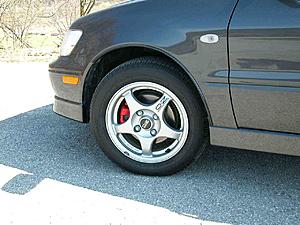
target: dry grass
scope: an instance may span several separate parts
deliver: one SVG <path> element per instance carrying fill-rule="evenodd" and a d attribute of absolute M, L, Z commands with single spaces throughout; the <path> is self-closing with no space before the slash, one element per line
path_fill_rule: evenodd
<path fill-rule="evenodd" d="M 58 32 L 50 19 L 44 18 L 39 21 L 32 29 L 28 36 L 27 41 L 31 47 L 27 48 L 13 47 L 12 41 L 4 37 L 3 33 L 0 32 L 0 62 L 48 62 L 52 61 L 58 57 L 59 53 L 59 47 L 61 43 L 62 37 L 62 33 Z M 117 4 L 126 1 L 124 0 L 102 0 L 101 2 L 97 2 L 92 11 L 94 12 L 108 8 L 115 4 Z"/>

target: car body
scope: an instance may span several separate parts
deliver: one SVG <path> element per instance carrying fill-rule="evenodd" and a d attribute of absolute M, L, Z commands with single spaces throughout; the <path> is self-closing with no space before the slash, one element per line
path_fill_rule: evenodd
<path fill-rule="evenodd" d="M 235 0 L 219 1 L 215 0 L 163 1 L 151 1 L 130 1 L 107 10 L 94 13 L 75 21 L 69 29 L 82 31 L 82 35 L 68 56 L 60 56 L 49 68 L 51 81 L 56 94 L 54 106 L 54 111 L 66 117 L 82 122 L 89 122 L 91 100 L 97 86 L 109 71 L 126 61 L 145 56 L 157 56 L 167 58 L 184 72 L 187 79 L 192 82 L 205 109 L 209 131 L 210 144 L 238 148 L 294 155 L 300 155 L 300 3 L 296 0 Z M 61 78 L 66 75 L 79 79 L 76 85 L 64 84 Z"/>

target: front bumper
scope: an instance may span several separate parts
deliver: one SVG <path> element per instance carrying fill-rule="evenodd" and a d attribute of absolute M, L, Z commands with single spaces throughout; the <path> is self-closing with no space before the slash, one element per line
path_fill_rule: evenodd
<path fill-rule="evenodd" d="M 83 122 L 83 109 L 82 104 L 68 101 L 64 99 L 58 98 L 60 97 L 55 96 L 55 99 L 53 107 L 53 111 L 60 115 L 80 122 Z"/>
<path fill-rule="evenodd" d="M 83 89 L 83 82 L 80 75 L 75 71 L 58 71 L 51 68 L 49 71 L 50 80 L 55 93 L 55 98 L 53 108 L 54 112 L 65 117 L 72 119 L 77 121 L 84 122 L 83 111 L 82 97 Z M 66 75 L 79 77 L 79 83 L 76 85 L 64 84 L 62 78 L 62 77 Z"/>

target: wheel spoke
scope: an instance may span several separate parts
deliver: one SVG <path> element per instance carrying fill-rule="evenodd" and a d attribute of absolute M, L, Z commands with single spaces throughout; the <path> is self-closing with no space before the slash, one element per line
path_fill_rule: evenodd
<path fill-rule="evenodd" d="M 172 99 L 170 96 L 165 93 L 161 96 L 161 98 L 156 101 L 150 108 L 155 112 L 160 115 L 162 115 L 168 104 Z"/>
<path fill-rule="evenodd" d="M 164 137 L 174 139 L 178 140 L 182 133 L 182 131 L 176 130 L 172 128 L 164 122 L 163 121 L 161 129 L 158 135 L 160 137 Z"/>
<path fill-rule="evenodd" d="M 128 106 L 131 113 L 132 114 L 139 110 L 140 109 L 144 107 L 137 101 L 137 100 L 134 96 L 131 90 L 128 91 L 123 95 Z"/>
<path fill-rule="evenodd" d="M 132 134 L 133 132 L 133 130 L 129 120 L 127 121 L 126 122 L 122 124 L 118 124 L 114 125 L 115 130 L 117 133 L 126 134 Z"/>
<path fill-rule="evenodd" d="M 178 97 L 169 89 L 159 84 L 146 81 L 141 81 L 137 82 L 132 82 L 123 87 L 114 94 L 107 107 L 105 117 L 105 121 L 106 129 L 112 142 L 123 156 L 140 163 L 159 163 L 164 162 L 170 159 L 180 152 L 184 145 L 187 139 L 189 130 L 189 119 L 184 106 Z M 179 126 L 172 126 L 173 123 Z"/>
<path fill-rule="evenodd" d="M 152 156 L 152 148 L 154 140 L 154 138 L 147 138 L 139 137 L 139 139 L 143 153 L 144 156 Z"/>

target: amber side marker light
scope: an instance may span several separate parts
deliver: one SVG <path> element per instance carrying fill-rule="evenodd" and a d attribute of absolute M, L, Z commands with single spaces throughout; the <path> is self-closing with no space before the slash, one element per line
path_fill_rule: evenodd
<path fill-rule="evenodd" d="M 64 84 L 77 85 L 79 83 L 79 79 L 78 77 L 70 76 L 62 76 L 62 80 Z"/>

